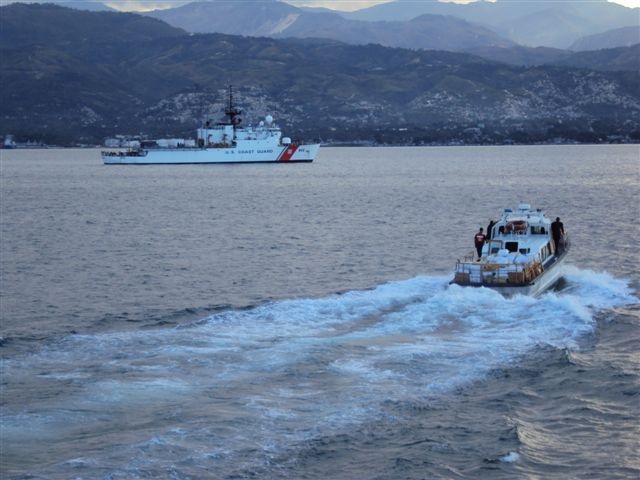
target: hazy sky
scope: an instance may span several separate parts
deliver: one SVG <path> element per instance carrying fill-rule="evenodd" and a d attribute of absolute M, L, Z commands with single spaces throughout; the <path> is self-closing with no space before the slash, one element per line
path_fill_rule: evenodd
<path fill-rule="evenodd" d="M 296 6 L 309 6 L 330 8 L 336 10 L 350 11 L 365 8 L 376 4 L 389 2 L 391 0 L 285 0 L 286 2 Z M 192 0 L 104 0 L 105 3 L 113 8 L 131 11 L 150 10 L 168 8 L 187 3 Z M 613 3 L 618 3 L 630 7 L 640 7 L 640 0 L 617 0 Z M 457 3 L 468 3 L 468 0 L 457 0 Z M 545 2 L 551 2 L 554 0 L 541 0 L 541 3 Z M 577 0 L 577 2 L 582 1 L 586 0 Z M 6 3 L 1 0 L 1 3 Z"/>

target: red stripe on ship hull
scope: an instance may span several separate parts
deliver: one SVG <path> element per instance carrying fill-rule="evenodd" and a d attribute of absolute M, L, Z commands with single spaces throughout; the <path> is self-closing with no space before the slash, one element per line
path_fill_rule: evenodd
<path fill-rule="evenodd" d="M 291 145 L 287 147 L 283 150 L 283 151 L 278 159 L 278 161 L 287 162 L 285 161 L 290 161 L 293 156 L 297 150 L 298 149 L 298 145 Z"/>

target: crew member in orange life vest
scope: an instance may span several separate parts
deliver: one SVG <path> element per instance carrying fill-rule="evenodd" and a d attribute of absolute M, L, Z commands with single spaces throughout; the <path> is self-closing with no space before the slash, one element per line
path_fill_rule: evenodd
<path fill-rule="evenodd" d="M 474 241 L 478 256 L 478 259 L 480 259 L 482 255 L 482 248 L 485 242 L 486 238 L 485 234 L 483 232 L 483 228 L 481 227 L 478 232 L 478 233 L 475 234 Z"/>

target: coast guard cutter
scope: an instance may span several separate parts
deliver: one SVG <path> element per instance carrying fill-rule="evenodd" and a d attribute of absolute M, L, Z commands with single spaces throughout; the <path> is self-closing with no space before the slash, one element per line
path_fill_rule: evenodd
<path fill-rule="evenodd" d="M 213 125 L 208 122 L 201 128 L 197 129 L 197 140 L 175 142 L 171 147 L 131 148 L 125 151 L 111 150 L 100 153 L 104 164 L 203 164 L 228 163 L 312 162 L 319 150 L 320 144 L 294 144 L 289 137 L 283 137 L 280 129 L 269 114 L 255 127 L 241 127 L 240 110 L 234 106 L 232 88 L 229 89 L 229 104 L 225 110 L 225 120 Z"/>

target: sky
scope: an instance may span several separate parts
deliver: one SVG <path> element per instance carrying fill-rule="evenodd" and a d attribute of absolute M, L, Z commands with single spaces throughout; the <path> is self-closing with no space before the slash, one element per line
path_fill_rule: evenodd
<path fill-rule="evenodd" d="M 174 7 L 195 1 L 203 1 L 201 0 L 87 0 L 104 3 L 112 8 L 123 11 L 145 11 L 170 8 Z M 343 11 L 351 11 L 365 8 L 382 3 L 386 3 L 393 0 L 280 0 L 298 7 L 304 6 L 315 7 L 321 7 Z M 634 8 L 636 7 L 640 8 L 640 0 L 607 0 L 612 3 L 615 3 Z M 45 3 L 48 0 L 0 0 L 0 6 L 16 1 Z M 442 1 L 450 1 L 456 3 L 469 3 L 476 0 L 439 0 Z M 551 3 L 555 0 L 540 0 L 540 3 Z M 591 0 L 574 0 L 578 3 Z M 414 0 L 417 1 L 436 1 L 434 0 Z M 73 0 L 63 0 L 66 1 L 75 1 Z"/>
<path fill-rule="evenodd" d="M 288 3 L 298 6 L 322 6 L 328 8 L 339 10 L 355 10 L 365 8 L 376 4 L 388 2 L 390 0 L 284 0 Z M 640 0 L 617 0 L 612 3 L 618 3 L 630 7 L 640 7 Z M 469 3 L 474 0 L 458 0 L 454 3 Z M 545 0 L 549 2 L 554 0 Z"/>
<path fill-rule="evenodd" d="M 391 0 L 283 0 L 287 3 L 297 6 L 304 6 L 323 7 L 336 10 L 351 11 L 368 7 L 376 4 L 385 3 Z M 167 8 L 187 3 L 192 0 L 102 0 L 108 5 L 119 10 L 134 11 L 140 11 Z M 617 0 L 613 3 L 621 4 L 628 7 L 640 7 L 640 0 Z M 457 0 L 456 3 L 469 3 L 469 0 Z M 541 0 L 547 2 L 551 2 L 554 0 Z"/>

